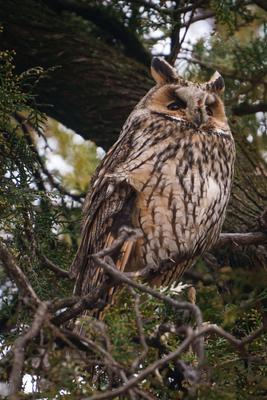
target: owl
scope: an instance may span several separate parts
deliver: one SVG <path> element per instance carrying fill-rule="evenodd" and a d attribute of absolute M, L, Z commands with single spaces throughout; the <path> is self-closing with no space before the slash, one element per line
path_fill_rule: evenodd
<path fill-rule="evenodd" d="M 179 281 L 184 271 L 192 265 L 197 257 L 214 245 L 220 233 L 230 193 L 235 156 L 235 144 L 226 118 L 223 101 L 219 98 L 224 89 L 224 80 L 217 71 L 207 83 L 191 82 L 179 77 L 175 69 L 162 58 L 157 57 L 152 59 L 151 72 L 156 84 L 141 100 L 134 109 L 125 123 L 118 139 L 103 159 L 91 181 L 91 186 L 85 201 L 81 242 L 71 269 L 72 275 L 76 277 L 74 293 L 80 296 L 88 293 L 102 283 L 104 274 L 101 268 L 92 260 L 91 255 L 111 245 L 116 238 L 121 227 L 126 226 L 137 228 L 143 233 L 135 242 L 129 240 L 124 243 L 113 259 L 116 266 L 120 271 L 137 271 L 148 265 L 154 265 L 156 273 L 150 277 L 148 284 L 168 286 Z M 105 299 L 107 303 L 111 302 L 114 291 L 110 290 Z"/>

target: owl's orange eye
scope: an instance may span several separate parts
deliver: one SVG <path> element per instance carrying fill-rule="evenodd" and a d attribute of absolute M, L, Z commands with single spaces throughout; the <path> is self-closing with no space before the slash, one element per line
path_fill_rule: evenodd
<path fill-rule="evenodd" d="M 170 110 L 172 110 L 185 109 L 187 105 L 186 102 L 179 98 L 178 98 L 175 100 L 176 101 L 171 103 L 166 107 Z"/>
<path fill-rule="evenodd" d="M 206 107 L 206 111 L 209 116 L 213 116 L 213 112 L 211 108 L 207 106 Z"/>

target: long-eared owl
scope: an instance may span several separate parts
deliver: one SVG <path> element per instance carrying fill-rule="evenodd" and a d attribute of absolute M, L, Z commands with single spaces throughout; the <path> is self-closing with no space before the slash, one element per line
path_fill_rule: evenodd
<path fill-rule="evenodd" d="M 150 284 L 167 286 L 178 281 L 185 269 L 191 266 L 197 257 L 212 246 L 217 240 L 220 233 L 230 192 L 235 154 L 234 142 L 226 117 L 223 103 L 219 95 L 224 89 L 224 80 L 217 71 L 207 83 L 194 83 L 180 78 L 174 68 L 161 58 L 153 58 L 151 70 L 156 85 L 144 96 L 131 113 L 124 125 L 117 141 L 108 152 L 98 168 L 91 182 L 91 187 L 85 201 L 81 243 L 72 266 L 72 274 L 76 276 L 75 295 L 85 295 L 102 282 L 104 273 L 89 256 L 112 244 L 121 227 L 126 225 L 141 229 L 142 235 L 135 243 L 128 241 L 124 243 L 119 254 L 114 255 L 115 265 L 122 271 L 133 271 L 141 269 L 148 264 L 158 266 L 157 273 L 150 280 Z M 169 264 L 168 268 L 163 268 L 165 262 Z M 107 303 L 111 300 L 107 294 Z"/>

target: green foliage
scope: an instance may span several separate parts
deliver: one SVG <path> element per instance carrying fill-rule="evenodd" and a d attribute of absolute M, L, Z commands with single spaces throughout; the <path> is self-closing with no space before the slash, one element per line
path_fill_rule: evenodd
<path fill-rule="evenodd" d="M 212 0 L 210 4 L 211 9 L 214 9 L 217 23 L 221 23 L 225 27 L 226 25 L 229 34 L 233 34 L 239 27 L 250 22 L 254 19 L 251 9 L 247 7 L 246 1 L 222 0 Z"/>
<path fill-rule="evenodd" d="M 14 71 L 13 56 L 11 52 L 1 52 L 0 57 L 1 86 L 0 91 L 0 118 L 1 124 L 0 129 L 1 133 L 0 142 L 1 187 L 0 196 L 0 231 L 13 251 L 14 255 L 20 260 L 20 266 L 26 273 L 36 291 L 41 298 L 46 299 L 51 298 L 51 288 L 63 294 L 70 289 L 60 281 L 55 282 L 54 275 L 45 270 L 40 259 L 40 253 L 48 254 L 63 266 L 69 264 L 69 258 L 74 254 L 71 246 L 59 239 L 62 230 L 74 230 L 71 214 L 75 214 L 75 206 L 73 211 L 63 203 L 62 208 L 55 205 L 63 197 L 58 193 L 47 193 L 40 172 L 40 163 L 36 153 L 32 138 L 33 129 L 41 135 L 45 121 L 45 116 L 36 109 L 35 104 L 34 86 L 44 73 L 40 68 L 31 70 L 18 76 Z M 12 285 L 5 289 L 7 298 L 13 303 L 13 294 L 9 296 L 8 291 L 13 292 Z M 5 286 L 7 278 L 1 269 L 1 283 Z M 7 308 L 3 307 L 0 312 L 6 314 Z"/>

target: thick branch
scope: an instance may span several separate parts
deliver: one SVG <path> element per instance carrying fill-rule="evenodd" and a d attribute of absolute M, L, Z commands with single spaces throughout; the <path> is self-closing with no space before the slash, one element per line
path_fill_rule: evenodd
<path fill-rule="evenodd" d="M 46 0 L 45 2 L 54 9 L 65 11 L 73 12 L 85 19 L 92 21 L 96 25 L 103 30 L 107 31 L 124 45 L 125 50 L 125 54 L 133 58 L 137 61 L 148 66 L 150 65 L 150 54 L 148 53 L 135 33 L 127 28 L 120 19 L 116 17 L 115 13 L 111 12 L 111 8 L 106 6 L 94 5 L 89 3 L 85 3 L 69 0 Z"/>
<path fill-rule="evenodd" d="M 257 113 L 258 112 L 267 112 L 267 103 L 261 102 L 260 102 L 256 104 L 249 104 L 244 102 L 236 106 L 232 107 L 232 113 L 235 115 L 240 116 Z"/>
<path fill-rule="evenodd" d="M 109 286 L 113 286 L 119 283 L 124 283 L 129 286 L 137 289 L 171 305 L 178 310 L 182 309 L 186 309 L 194 314 L 197 322 L 197 327 L 194 331 L 190 326 L 178 328 L 177 333 L 181 332 L 185 333 L 186 337 L 178 348 L 174 351 L 155 361 L 136 375 L 135 371 L 138 366 L 139 362 L 146 354 L 147 350 L 142 321 L 139 309 L 139 298 L 137 294 L 135 307 L 140 340 L 143 346 L 143 352 L 140 357 L 136 359 L 132 366 L 131 376 L 129 380 L 121 367 L 109 354 L 108 347 L 106 351 L 93 342 L 79 335 L 68 333 L 65 329 L 61 332 L 66 335 L 72 340 L 76 338 L 86 345 L 95 352 L 104 356 L 104 362 L 107 367 L 112 366 L 113 370 L 118 372 L 124 382 L 122 386 L 113 390 L 91 396 L 90 400 L 110 399 L 125 393 L 133 393 L 138 389 L 137 385 L 145 379 L 149 375 L 154 373 L 172 361 L 177 361 L 177 358 L 192 345 L 199 348 L 198 350 L 204 349 L 203 338 L 204 337 L 213 333 L 225 339 L 238 351 L 242 353 L 246 352 L 245 346 L 252 342 L 266 331 L 266 322 L 252 333 L 242 339 L 238 339 L 223 329 L 215 325 L 202 325 L 202 315 L 198 307 L 190 303 L 177 301 L 162 294 L 146 286 L 133 281 L 126 274 L 119 271 L 113 266 L 113 261 L 109 256 L 113 254 L 121 245 L 126 240 L 130 240 L 137 237 L 140 231 L 129 229 L 122 229 L 118 238 L 111 247 L 103 250 L 92 256 L 97 263 L 111 278 L 105 287 L 105 283 L 89 296 L 85 296 L 81 299 L 72 299 L 75 303 L 71 310 L 67 310 L 63 315 L 69 319 L 71 315 L 76 316 L 85 309 L 86 301 L 90 300 L 91 306 L 96 304 L 101 294 L 102 289 L 105 293 Z M 13 349 L 14 357 L 14 363 L 10 378 L 12 394 L 16 393 L 19 389 L 21 385 L 21 374 L 24 358 L 26 344 L 37 335 L 40 330 L 48 311 L 48 305 L 44 303 L 40 303 L 32 325 L 26 334 L 22 336 L 15 341 Z M 10 254 L 5 252 L 2 245 L 0 255 L 2 260 L 8 258 L 7 263 L 12 265 L 9 269 L 13 271 L 15 268 L 15 276 L 19 272 L 13 265 L 15 260 L 10 260 Z M 229 239 L 233 240 L 233 234 L 222 234 L 222 240 L 226 243 Z M 62 314 L 54 318 L 51 322 L 62 323 Z M 244 238 L 248 234 L 241 234 L 236 238 L 239 242 L 244 243 Z M 255 235 L 251 238 L 253 234 L 249 234 L 250 238 L 254 243 L 256 237 Z M 24 291 L 25 278 L 22 286 Z M 200 357 L 200 362 L 204 359 Z M 148 394 L 146 398 L 150 398 Z"/>
<path fill-rule="evenodd" d="M 136 282 L 127 276 L 126 274 L 122 273 L 115 268 L 99 258 L 95 255 L 91 257 L 93 257 L 99 266 L 101 266 L 105 271 L 107 273 L 111 276 L 117 281 L 126 284 L 152 296 L 166 303 L 179 310 L 189 310 L 194 316 L 196 320 L 198 326 L 201 326 L 202 322 L 202 316 L 199 308 L 195 305 L 188 302 L 183 302 L 177 301 L 149 287 L 142 284 Z"/>
<path fill-rule="evenodd" d="M 249 233 L 222 233 L 219 238 L 218 242 L 216 243 L 215 247 L 221 247 L 227 245 L 238 246 L 257 245 L 267 243 L 267 234 L 262 232 L 251 232 Z"/>
<path fill-rule="evenodd" d="M 259 7 L 265 10 L 266 12 L 267 10 L 267 5 L 266 0 L 254 0 L 255 4 Z"/>
<path fill-rule="evenodd" d="M 138 277 L 147 278 L 151 273 L 155 273 L 155 267 L 148 266 L 137 273 L 122 273 L 110 264 L 111 260 L 106 258 L 111 255 L 122 246 L 125 240 L 135 240 L 140 234 L 139 230 L 127 228 L 123 228 L 118 237 L 111 246 L 102 250 L 96 254 L 92 255 L 92 257 L 96 262 L 112 279 L 104 282 L 104 284 L 89 294 L 80 298 L 78 302 L 76 302 L 75 298 L 70 299 L 70 304 L 72 307 L 54 318 L 54 323 L 61 324 L 81 314 L 86 309 L 97 307 L 97 303 L 102 294 L 110 287 L 123 283 L 137 289 L 163 301 L 178 309 L 187 309 L 195 315 L 199 327 L 202 323 L 202 318 L 200 310 L 193 304 L 186 302 L 179 302 L 149 287 L 139 283 L 132 279 L 133 277 L 137 278 Z M 267 243 L 267 235 L 261 232 L 251 232 L 253 233 L 239 234 L 221 234 L 221 235 L 216 247 L 220 247 L 227 244 L 244 246 L 245 245 Z M 65 307 L 64 298 L 58 307 Z"/>
<path fill-rule="evenodd" d="M 133 281 L 126 274 L 121 272 L 116 269 L 110 256 L 120 247 L 124 240 L 128 240 L 137 235 L 139 231 L 128 229 L 122 229 L 118 238 L 111 247 L 107 248 L 92 256 L 98 265 L 103 268 L 106 273 L 111 276 L 115 285 L 119 282 L 149 294 L 169 304 L 178 309 L 188 309 L 195 314 L 197 321 L 197 329 L 193 330 L 189 327 L 177 328 L 186 333 L 186 337 L 180 346 L 176 350 L 157 360 L 141 371 L 138 375 L 134 375 L 128 380 L 124 380 L 124 384 L 119 388 L 99 394 L 94 395 L 87 399 L 93 400 L 110 399 L 123 394 L 127 393 L 131 390 L 135 389 L 137 385 L 149 375 L 162 368 L 170 362 L 177 359 L 182 353 L 188 349 L 190 345 L 196 345 L 203 348 L 203 337 L 212 333 L 224 338 L 238 351 L 244 354 L 245 350 L 245 346 L 252 342 L 266 331 L 266 323 L 247 336 L 242 339 L 238 339 L 220 327 L 213 325 L 202 326 L 202 316 L 200 310 L 195 306 L 189 303 L 176 301 L 150 288 Z M 147 345 L 144 338 L 142 322 L 138 307 L 138 300 L 137 298 L 136 309 L 137 320 L 139 331 L 139 335 L 143 345 L 145 355 L 147 350 Z M 229 238 L 228 234 L 222 239 Z M 241 235 L 243 240 L 245 235 Z M 82 336 L 79 340 L 83 341 Z M 137 366 L 134 363 L 134 368 Z"/>

